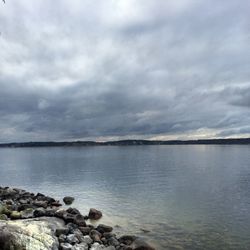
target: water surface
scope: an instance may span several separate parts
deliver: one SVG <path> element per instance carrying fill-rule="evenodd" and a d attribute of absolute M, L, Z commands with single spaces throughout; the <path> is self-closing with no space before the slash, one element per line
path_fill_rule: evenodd
<path fill-rule="evenodd" d="M 67 195 L 73 195 L 76 199 L 74 205 L 80 209 L 83 213 L 87 213 L 90 207 L 94 207 L 103 211 L 104 217 L 101 222 L 116 226 L 116 232 L 137 234 L 152 242 L 159 249 L 181 249 L 194 250 L 202 249 L 221 250 L 225 249 L 240 250 L 250 250 L 250 146 L 242 145 L 183 145 L 181 146 L 121 146 L 100 147 L 16 148 L 0 149 L 0 185 L 19 187 L 34 192 L 42 192 L 60 199 Z M 143 228 L 150 232 L 143 232 Z"/>

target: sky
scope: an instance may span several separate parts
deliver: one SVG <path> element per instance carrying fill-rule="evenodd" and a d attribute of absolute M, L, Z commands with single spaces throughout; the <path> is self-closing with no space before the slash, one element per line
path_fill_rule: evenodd
<path fill-rule="evenodd" d="M 94 140 L 100 141 L 126 139 L 154 139 L 158 140 L 211 138 L 250 137 L 250 0 L 244 0 L 70 0 L 6 0 L 6 4 L 0 2 L 0 142 Z"/>

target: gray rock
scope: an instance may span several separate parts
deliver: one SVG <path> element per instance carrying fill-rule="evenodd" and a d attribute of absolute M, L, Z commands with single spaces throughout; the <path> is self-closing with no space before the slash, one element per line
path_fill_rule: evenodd
<path fill-rule="evenodd" d="M 93 243 L 93 241 L 90 236 L 84 236 L 83 239 L 85 239 L 81 242 L 85 243 L 89 244 L 89 245 Z"/>
<path fill-rule="evenodd" d="M 105 233 L 112 232 L 113 228 L 110 226 L 105 225 L 103 224 L 99 224 L 96 229 L 98 231 L 101 233 L 104 233 L 107 232 Z"/>
<path fill-rule="evenodd" d="M 105 247 L 104 246 L 99 244 L 100 243 L 95 242 L 91 247 L 90 250 L 103 250 Z"/>
<path fill-rule="evenodd" d="M 138 237 L 131 235 L 124 235 L 120 237 L 119 240 L 120 243 L 124 243 L 125 245 L 129 245 L 133 243 L 136 239 Z"/>
<path fill-rule="evenodd" d="M 155 250 L 155 248 L 154 248 L 148 244 L 144 241 L 138 238 L 137 239 L 133 241 L 133 243 L 129 246 L 133 248 L 131 249 L 138 250 Z"/>
<path fill-rule="evenodd" d="M 87 243 L 82 242 L 82 243 L 74 245 L 72 248 L 72 250 L 88 250 L 89 248 Z"/>
<path fill-rule="evenodd" d="M 34 210 L 31 208 L 29 208 L 23 211 L 21 211 L 21 218 L 24 219 L 33 218 L 34 216 Z"/>
<path fill-rule="evenodd" d="M 63 198 L 64 203 L 67 205 L 71 205 L 73 203 L 74 199 L 74 197 L 67 196 Z"/>
<path fill-rule="evenodd" d="M 108 245 L 114 246 L 115 247 L 119 246 L 120 243 L 119 242 L 115 237 L 110 237 L 107 241 Z"/>
<path fill-rule="evenodd" d="M 64 228 L 57 228 L 55 232 L 55 234 L 58 238 L 61 234 L 68 234 L 69 233 L 69 229 L 66 227 L 62 227 Z"/>
<path fill-rule="evenodd" d="M 73 234 L 68 234 L 70 235 L 67 235 L 66 241 L 71 244 L 74 245 L 75 243 L 79 243 L 79 241 L 77 237 Z"/>
<path fill-rule="evenodd" d="M 44 217 L 37 219 L 38 218 L 32 219 L 23 220 L 7 221 L 0 221 L 0 243 L 1 249 L 15 249 L 38 250 L 47 250 L 49 249 L 54 250 L 58 250 L 59 245 L 57 237 L 54 234 L 56 228 L 64 226 L 64 222 L 62 220 L 55 218 L 50 218 Z M 8 248 L 3 248 L 4 245 Z"/>
<path fill-rule="evenodd" d="M 71 250 L 73 246 L 71 244 L 67 243 L 61 243 L 60 246 L 62 250 Z"/>
<path fill-rule="evenodd" d="M 92 230 L 91 229 L 90 236 L 94 242 L 101 242 L 101 237 L 102 237 L 101 233 L 96 230 Z"/>
<path fill-rule="evenodd" d="M 88 235 L 92 229 L 93 228 L 87 227 L 79 227 L 79 228 L 83 235 Z"/>
<path fill-rule="evenodd" d="M 117 249 L 113 246 L 109 246 L 107 247 L 106 247 L 102 250 L 115 250 Z"/>

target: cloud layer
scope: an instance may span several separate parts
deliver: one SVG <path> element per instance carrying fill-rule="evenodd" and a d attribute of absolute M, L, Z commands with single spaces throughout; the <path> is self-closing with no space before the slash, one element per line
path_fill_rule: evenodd
<path fill-rule="evenodd" d="M 229 0 L 212 1 L 182 0 L 175 1 L 165 0 L 83 0 L 66 1 L 32 0 L 7 1 L 0 5 L 0 142 L 40 140 L 70 140 L 81 139 L 106 140 L 124 138 L 185 139 L 194 138 L 250 136 L 250 2 L 246 0 L 239 1 Z"/>

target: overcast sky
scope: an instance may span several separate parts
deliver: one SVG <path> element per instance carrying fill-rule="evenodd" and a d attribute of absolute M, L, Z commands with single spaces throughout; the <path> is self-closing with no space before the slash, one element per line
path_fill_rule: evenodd
<path fill-rule="evenodd" d="M 181 139 L 250 136 L 250 0 L 242 0 L 94 0 L 6 0 L 6 4 L 0 2 L 0 142 L 59 140 L 106 140 L 139 138 L 140 139 Z"/>

